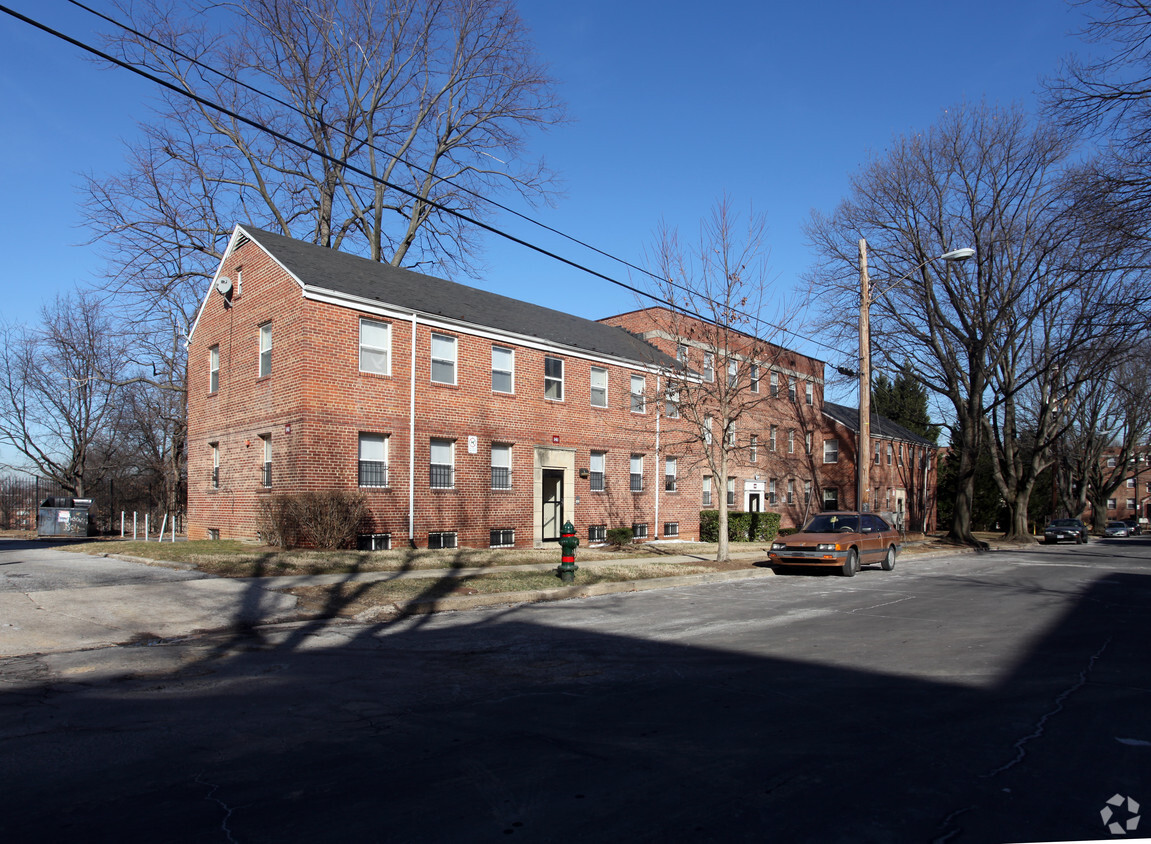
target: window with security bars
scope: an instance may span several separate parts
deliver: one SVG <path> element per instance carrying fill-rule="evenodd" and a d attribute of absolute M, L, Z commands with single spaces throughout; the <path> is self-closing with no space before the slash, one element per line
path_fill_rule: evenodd
<path fill-rule="evenodd" d="M 633 538 L 638 539 L 644 539 L 648 537 L 648 525 L 645 523 L 642 524 L 638 523 L 632 524 Z"/>
<path fill-rule="evenodd" d="M 432 439 L 430 445 L 430 487 L 435 488 L 452 488 L 454 484 L 454 442 L 449 439 Z"/>
<path fill-rule="evenodd" d="M 491 529 L 489 545 L 494 548 L 507 547 L 514 547 L 515 543 L 514 533 L 514 529 Z"/>
<path fill-rule="evenodd" d="M 430 532 L 428 535 L 428 549 L 453 549 L 457 547 L 457 536 L 456 532 Z"/>
<path fill-rule="evenodd" d="M 588 529 L 588 538 L 589 542 L 606 542 L 606 524 L 600 524 L 598 525 L 590 525 Z"/>
<path fill-rule="evenodd" d="M 664 525 L 663 536 L 666 538 L 679 536 L 679 526 L 678 522 L 666 522 Z"/>
<path fill-rule="evenodd" d="M 632 455 L 630 461 L 630 491 L 635 492 L 641 492 L 643 489 L 643 469 L 642 465 L 643 461 L 642 455 Z"/>
<path fill-rule="evenodd" d="M 506 490 L 512 488 L 511 477 L 511 446 L 506 444 L 499 444 L 493 443 L 491 447 L 491 489 Z"/>
<path fill-rule="evenodd" d="M 382 551 L 391 549 L 391 537 L 390 533 L 375 533 L 373 534 L 359 534 L 357 537 L 357 550 L 368 551 Z"/>
<path fill-rule="evenodd" d="M 386 451 L 387 445 L 385 436 L 374 434 L 359 434 L 359 441 L 358 483 L 360 487 L 387 487 L 387 462 Z"/>
<path fill-rule="evenodd" d="M 606 453 L 594 451 L 590 453 L 590 466 L 589 471 L 590 491 L 601 492 L 605 490 L 605 465 Z"/>
<path fill-rule="evenodd" d="M 214 489 L 219 488 L 219 479 L 220 457 L 219 447 L 218 443 L 210 443 L 212 461 L 211 486 Z"/>

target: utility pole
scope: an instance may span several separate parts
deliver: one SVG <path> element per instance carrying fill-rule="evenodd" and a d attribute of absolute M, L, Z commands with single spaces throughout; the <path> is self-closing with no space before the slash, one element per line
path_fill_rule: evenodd
<path fill-rule="evenodd" d="M 868 494 L 870 487 L 869 477 L 871 444 L 870 429 L 870 343 L 869 314 L 871 295 L 867 264 L 867 241 L 861 238 L 859 242 L 859 254 L 861 297 L 859 323 L 859 334 L 860 360 L 859 373 L 860 383 L 857 461 L 857 509 L 861 512 L 869 509 Z"/>

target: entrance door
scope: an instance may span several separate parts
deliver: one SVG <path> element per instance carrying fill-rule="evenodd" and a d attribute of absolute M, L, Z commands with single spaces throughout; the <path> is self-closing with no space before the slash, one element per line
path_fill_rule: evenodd
<path fill-rule="evenodd" d="M 760 493 L 749 493 L 748 498 L 748 512 L 760 512 Z"/>
<path fill-rule="evenodd" d="M 558 541 L 561 535 L 561 529 L 564 522 L 563 509 L 563 490 L 564 470 L 542 469 L 542 541 Z"/>

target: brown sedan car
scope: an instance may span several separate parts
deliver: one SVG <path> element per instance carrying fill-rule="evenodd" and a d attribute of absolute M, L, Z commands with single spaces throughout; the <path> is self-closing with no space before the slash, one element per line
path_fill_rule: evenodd
<path fill-rule="evenodd" d="M 852 577 L 864 563 L 879 563 L 884 571 L 892 570 L 901 545 L 899 533 L 880 516 L 870 513 L 840 512 L 826 512 L 815 515 L 798 533 L 777 539 L 772 545 L 769 558 L 772 565 L 836 566 L 844 576 Z"/>

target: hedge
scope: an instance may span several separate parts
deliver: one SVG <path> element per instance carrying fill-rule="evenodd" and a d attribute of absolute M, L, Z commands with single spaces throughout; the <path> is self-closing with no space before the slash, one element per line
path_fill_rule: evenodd
<path fill-rule="evenodd" d="M 778 533 L 782 514 L 767 511 L 759 512 L 728 511 L 728 540 L 733 541 L 753 541 L 762 542 L 774 540 Z M 700 540 L 706 542 L 718 542 L 718 533 L 719 515 L 718 510 L 702 510 L 700 514 Z"/>

